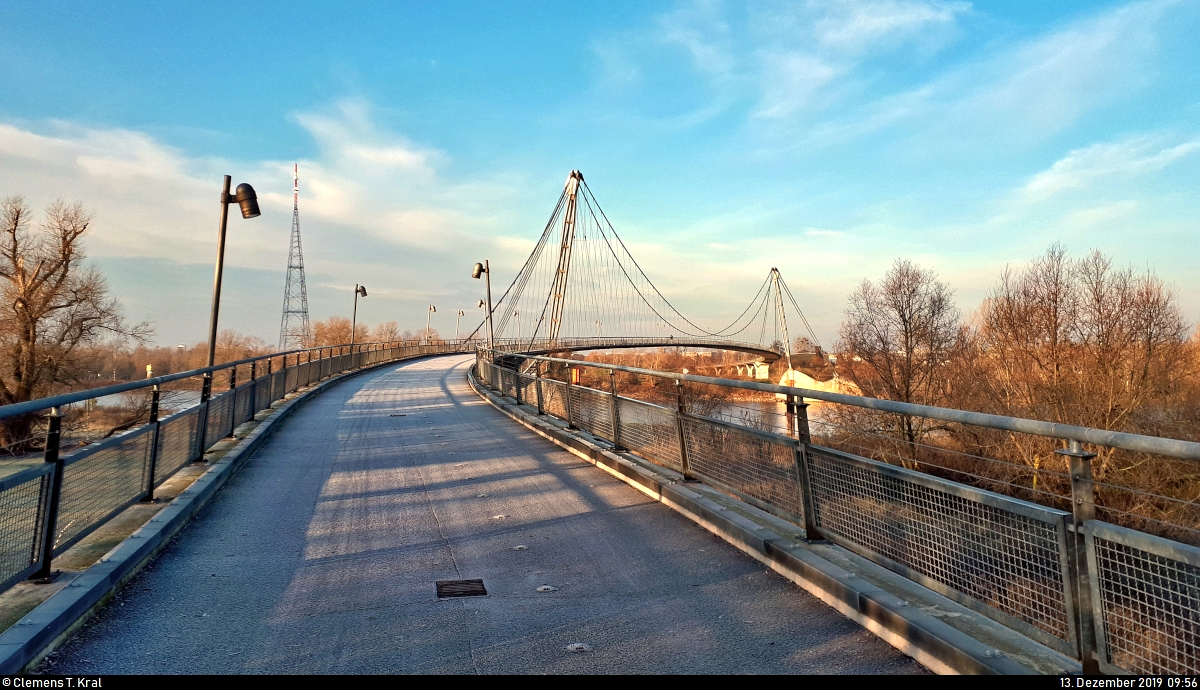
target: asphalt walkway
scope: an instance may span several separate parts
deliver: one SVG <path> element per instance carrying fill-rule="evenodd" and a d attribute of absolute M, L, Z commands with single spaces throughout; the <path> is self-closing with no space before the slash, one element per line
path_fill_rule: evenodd
<path fill-rule="evenodd" d="M 410 362 L 346 380 L 299 409 L 168 548 L 57 654 L 47 671 L 55 674 L 398 673 L 802 673 L 861 674 L 923 673 L 920 666 L 817 600 L 682 516 L 504 417 L 472 393 L 464 377 L 472 358 L 456 356 Z M 487 596 L 438 600 L 436 580 L 483 579 Z"/>

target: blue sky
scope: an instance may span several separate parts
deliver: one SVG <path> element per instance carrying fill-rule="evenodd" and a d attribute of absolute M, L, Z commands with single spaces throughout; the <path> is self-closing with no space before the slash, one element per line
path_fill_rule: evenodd
<path fill-rule="evenodd" d="M 513 3 L 210 3 L 189 9 L 159 4 L 6 4 L 0 34 L 0 194 L 23 194 L 37 208 L 56 198 L 82 202 L 97 215 L 88 248 L 132 318 L 153 320 L 161 343 L 196 342 L 205 335 L 220 175 L 253 183 L 263 199 L 263 218 L 232 221 L 223 325 L 276 340 L 291 216 L 291 165 L 300 162 L 302 220 L 313 318 L 348 313 L 355 282 L 373 287 L 359 314 L 370 323 L 396 319 L 404 329 L 423 327 L 427 303 L 438 304 L 439 330 L 452 334 L 454 310 L 474 304 L 480 284 L 469 279 L 470 264 L 487 256 L 501 284 L 511 279 L 551 211 L 568 171 L 579 168 L 623 237 L 667 295 L 712 326 L 738 314 L 770 267 L 779 266 L 823 340 L 833 341 L 848 292 L 901 256 L 933 269 L 954 288 L 965 313 L 975 309 L 1006 265 L 1019 265 L 1061 240 L 1076 255 L 1100 248 L 1122 265 L 1154 270 L 1174 287 L 1189 320 L 1200 320 L 1200 293 L 1194 265 L 1200 232 L 1200 2 L 951 2 L 927 0 L 850 0 L 845 2 Z"/>

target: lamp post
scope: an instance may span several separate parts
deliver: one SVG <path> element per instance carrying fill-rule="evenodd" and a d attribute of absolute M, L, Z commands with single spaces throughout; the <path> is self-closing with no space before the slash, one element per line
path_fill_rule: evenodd
<path fill-rule="evenodd" d="M 207 367 L 213 367 L 215 360 L 215 347 L 217 336 L 220 294 L 223 274 L 223 264 L 229 205 L 231 201 L 237 201 L 244 219 L 254 218 L 260 216 L 256 194 L 251 185 L 243 183 L 238 185 L 234 193 L 230 195 L 231 177 L 226 175 L 223 182 L 223 190 L 220 197 L 221 210 L 210 322 L 207 362 Z M 205 373 L 200 402 L 207 402 L 211 391 L 212 373 Z"/>
<path fill-rule="evenodd" d="M 427 325 L 424 334 L 426 344 L 431 344 L 432 339 L 431 337 L 430 324 L 431 314 L 437 311 L 435 305 L 429 304 L 427 311 Z"/>
<path fill-rule="evenodd" d="M 483 262 L 474 264 L 472 275 L 473 279 L 479 279 L 481 275 L 485 275 L 488 336 L 488 346 L 491 350 L 494 346 L 493 317 L 493 310 L 491 297 L 490 280 L 490 269 L 487 259 Z"/>
<path fill-rule="evenodd" d="M 350 343 L 351 347 L 351 354 L 353 354 L 353 348 L 355 343 L 356 321 L 357 301 L 359 296 L 366 297 L 367 293 L 365 286 L 363 286 L 356 284 L 354 294 L 354 305 L 352 315 L 352 326 Z"/>
<path fill-rule="evenodd" d="M 460 336 L 460 327 L 461 319 L 466 313 L 462 310 L 457 310 L 456 329 L 455 340 L 457 344 Z"/>
<path fill-rule="evenodd" d="M 482 310 L 486 308 L 486 301 L 482 299 L 481 298 L 478 302 L 477 307 Z M 485 321 L 487 318 L 486 312 L 485 311 Z"/>

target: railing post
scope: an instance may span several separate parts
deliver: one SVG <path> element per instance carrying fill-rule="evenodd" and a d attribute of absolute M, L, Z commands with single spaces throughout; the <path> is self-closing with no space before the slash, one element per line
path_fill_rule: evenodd
<path fill-rule="evenodd" d="M 159 450 L 160 425 L 159 420 L 160 392 L 160 386 L 155 384 L 152 389 L 149 423 L 153 425 L 153 429 L 151 433 L 151 443 L 146 490 L 146 495 L 142 502 L 149 503 L 154 502 L 154 490 L 156 479 L 156 466 Z"/>
<path fill-rule="evenodd" d="M 680 458 L 682 473 L 686 480 L 694 479 L 690 471 L 685 432 L 684 422 L 685 406 L 683 382 L 679 380 L 675 380 L 677 410 L 676 415 L 678 442 L 679 440 Z"/>
<path fill-rule="evenodd" d="M 612 424 L 614 452 L 628 450 L 622 446 L 620 439 L 620 430 L 619 407 L 615 370 L 609 370 L 610 390 L 610 416 Z"/>
<path fill-rule="evenodd" d="M 43 523 L 45 527 L 41 547 L 41 568 L 30 578 L 45 584 L 55 579 L 51 571 L 51 564 L 57 528 L 57 520 L 59 509 L 64 466 L 59 452 L 60 448 L 61 425 L 62 415 L 59 407 L 53 407 L 48 417 L 48 427 L 45 441 L 44 462 L 54 464 L 51 482 L 50 495 Z"/>
<path fill-rule="evenodd" d="M 259 411 L 258 406 L 258 395 L 257 390 L 259 383 L 256 377 L 257 360 L 250 363 L 250 380 L 251 386 L 250 390 L 251 400 L 251 411 L 250 418 L 253 420 Z"/>
<path fill-rule="evenodd" d="M 230 369 L 229 378 L 229 390 L 235 392 L 230 396 L 229 429 L 228 436 L 233 436 L 237 423 L 236 417 L 237 411 L 237 395 L 236 391 L 237 383 L 237 366 L 235 365 Z"/>
<path fill-rule="evenodd" d="M 534 370 L 535 380 L 535 387 L 537 410 L 537 414 L 540 416 L 545 415 L 544 411 L 543 396 L 541 386 L 541 362 L 537 361 Z"/>
<path fill-rule="evenodd" d="M 806 540 L 815 541 L 823 539 L 817 527 L 815 505 L 813 498 L 809 461 L 809 446 L 811 442 L 810 428 L 807 413 L 808 404 L 803 402 L 797 403 L 794 395 L 788 394 L 787 399 L 787 408 L 789 431 L 797 440 L 794 453 L 803 513 L 803 522 Z"/>
<path fill-rule="evenodd" d="M 518 406 L 519 405 L 523 404 L 520 373 L 519 368 L 512 371 L 512 376 L 514 384 L 514 398 Z"/>
<path fill-rule="evenodd" d="M 571 401 L 572 377 L 572 368 L 569 364 L 566 366 L 567 376 L 567 385 L 565 386 L 564 403 L 567 425 L 566 429 L 573 430 L 578 428 L 574 423 L 573 405 Z"/>
<path fill-rule="evenodd" d="M 201 397 L 198 414 L 197 437 L 195 448 L 193 449 L 192 462 L 202 461 L 205 448 L 206 433 L 208 417 L 209 399 L 211 395 L 212 373 L 208 372 L 203 376 L 202 385 Z"/>
<path fill-rule="evenodd" d="M 1094 453 L 1083 451 L 1080 442 L 1071 439 L 1066 450 L 1059 450 L 1055 453 L 1068 457 L 1069 463 L 1072 495 L 1071 499 L 1073 532 L 1068 533 L 1068 560 L 1071 571 L 1072 591 L 1068 604 L 1074 608 L 1079 657 L 1084 675 L 1098 675 L 1100 671 L 1096 653 L 1097 645 L 1091 586 L 1084 531 L 1088 522 L 1095 519 L 1094 484 L 1091 463 Z"/>

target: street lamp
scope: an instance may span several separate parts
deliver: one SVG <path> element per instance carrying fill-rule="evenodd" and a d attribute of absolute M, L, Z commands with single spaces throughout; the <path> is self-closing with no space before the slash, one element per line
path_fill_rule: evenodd
<path fill-rule="evenodd" d="M 230 201 L 236 201 L 240 207 L 241 213 L 244 219 L 256 218 L 260 215 L 256 194 L 252 186 L 244 183 L 238 185 L 234 193 L 230 195 L 231 177 L 226 174 L 223 181 L 223 190 L 220 197 L 221 210 L 210 322 L 207 362 L 207 367 L 213 367 L 215 360 L 215 347 L 217 336 L 219 305 L 223 272 L 223 259 Z M 211 392 L 212 372 L 204 374 L 201 402 L 206 402 Z"/>
<path fill-rule="evenodd" d="M 431 314 L 437 311 L 435 305 L 429 304 L 427 311 L 427 325 L 424 333 L 425 339 L 426 344 L 431 344 L 432 338 L 431 339 L 430 322 Z"/>
<path fill-rule="evenodd" d="M 481 275 L 485 275 L 486 289 L 487 322 L 488 328 L 488 346 L 491 350 L 494 346 L 494 338 L 492 314 L 493 310 L 491 297 L 490 280 L 490 270 L 487 259 L 484 262 L 475 264 L 472 272 L 472 278 L 479 279 Z"/>
<path fill-rule="evenodd" d="M 353 353 L 353 348 L 355 343 L 356 325 L 356 321 L 357 301 L 360 296 L 365 298 L 367 295 L 366 287 L 356 284 L 354 292 L 354 305 L 352 315 L 352 326 L 350 343 L 351 347 L 351 353 Z"/>
<path fill-rule="evenodd" d="M 458 310 L 457 312 L 455 341 L 458 342 L 460 335 L 460 327 L 461 319 L 466 313 L 462 310 Z"/>
<path fill-rule="evenodd" d="M 522 335 L 520 319 L 520 311 L 514 311 L 514 315 L 516 319 L 517 331 L 517 339 L 518 343 L 521 341 Z"/>

